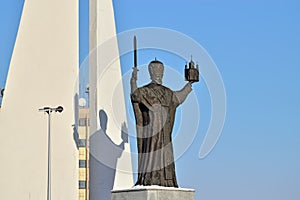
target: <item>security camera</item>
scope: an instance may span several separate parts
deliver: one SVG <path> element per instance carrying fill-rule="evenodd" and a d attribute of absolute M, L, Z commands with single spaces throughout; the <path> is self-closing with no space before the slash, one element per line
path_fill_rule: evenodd
<path fill-rule="evenodd" d="M 4 88 L 0 88 L 0 97 L 3 97 L 4 95 L 4 91 L 5 89 Z"/>
<path fill-rule="evenodd" d="M 62 106 L 59 106 L 56 108 L 45 107 L 38 110 L 41 112 L 44 112 L 49 114 L 53 112 L 54 111 L 55 112 L 59 112 L 60 113 L 64 110 Z"/>
<path fill-rule="evenodd" d="M 85 93 L 89 93 L 90 89 L 90 88 L 89 84 L 86 85 L 86 89 Z"/>

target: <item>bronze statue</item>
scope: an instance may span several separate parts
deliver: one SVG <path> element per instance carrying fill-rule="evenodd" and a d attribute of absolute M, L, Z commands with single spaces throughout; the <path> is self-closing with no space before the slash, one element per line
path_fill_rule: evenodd
<path fill-rule="evenodd" d="M 174 91 L 162 85 L 162 81 L 164 69 L 163 63 L 157 60 L 150 62 L 148 69 L 150 74 L 151 82 L 143 87 L 137 87 L 137 74 L 138 70 L 136 66 L 136 50 L 135 53 L 135 66 L 133 69 L 131 81 L 131 100 L 133 105 L 136 121 L 138 156 L 138 177 L 136 185 L 142 185 L 146 186 L 151 185 L 156 185 L 168 187 L 178 187 L 175 172 L 175 168 L 172 141 L 172 132 L 176 109 L 181 103 L 183 103 L 187 96 L 192 90 L 192 85 L 193 81 L 188 82 L 181 91 Z M 136 47 L 136 40 L 135 42 L 135 49 Z"/>

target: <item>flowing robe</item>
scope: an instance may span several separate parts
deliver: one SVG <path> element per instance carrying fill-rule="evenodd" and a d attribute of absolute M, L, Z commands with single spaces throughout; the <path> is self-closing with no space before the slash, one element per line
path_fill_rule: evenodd
<path fill-rule="evenodd" d="M 153 82 L 145 86 L 134 90 L 131 95 L 131 100 L 133 105 L 136 121 L 138 153 L 138 179 L 135 185 L 157 185 L 169 187 L 178 187 L 176 177 L 172 141 L 172 131 L 174 123 L 176 109 L 185 99 L 191 90 L 191 85 L 189 82 L 181 91 L 175 92 L 164 86 Z"/>

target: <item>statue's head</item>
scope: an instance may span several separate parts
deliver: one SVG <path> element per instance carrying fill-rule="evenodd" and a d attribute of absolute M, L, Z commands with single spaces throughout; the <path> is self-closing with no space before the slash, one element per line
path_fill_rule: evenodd
<path fill-rule="evenodd" d="M 151 80 L 153 80 L 151 81 L 158 84 L 162 84 L 162 80 L 164 71 L 164 67 L 163 63 L 157 60 L 155 60 L 149 63 L 148 68 Z"/>

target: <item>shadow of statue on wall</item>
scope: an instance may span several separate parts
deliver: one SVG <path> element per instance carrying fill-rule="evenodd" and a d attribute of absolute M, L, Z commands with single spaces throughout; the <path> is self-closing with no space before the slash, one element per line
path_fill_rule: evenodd
<path fill-rule="evenodd" d="M 96 131 L 93 135 L 90 136 L 90 150 L 89 171 L 90 169 L 89 192 L 90 200 L 111 200 L 111 191 L 113 188 L 115 179 L 116 169 L 118 158 L 120 158 L 124 150 L 124 144 L 128 142 L 127 128 L 125 123 L 122 124 L 122 128 L 120 133 L 109 133 L 112 134 L 121 134 L 122 141 L 120 145 L 115 144 L 107 134 L 107 130 L 108 118 L 106 113 L 104 110 L 100 110 L 99 113 L 100 126 L 100 130 Z"/>
<path fill-rule="evenodd" d="M 73 125 L 73 139 L 75 143 L 77 150 L 79 150 L 79 134 L 77 129 L 75 125 Z"/>

